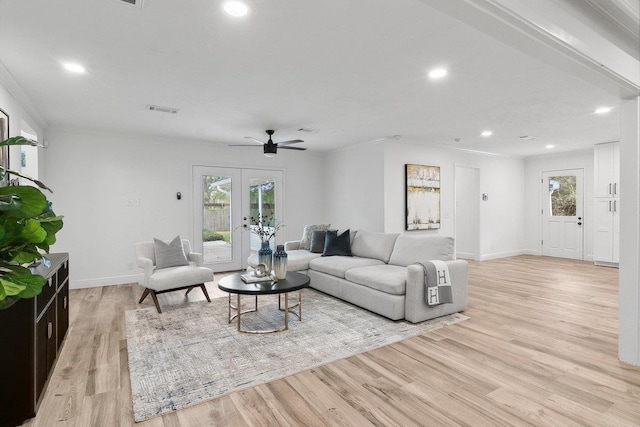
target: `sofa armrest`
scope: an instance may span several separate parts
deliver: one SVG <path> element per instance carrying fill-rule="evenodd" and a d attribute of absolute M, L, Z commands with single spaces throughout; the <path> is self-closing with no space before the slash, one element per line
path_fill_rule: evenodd
<path fill-rule="evenodd" d="M 203 264 L 203 254 L 194 252 L 189 252 L 187 256 L 188 260 L 194 262 L 196 266 L 202 266 Z"/>
<path fill-rule="evenodd" d="M 289 241 L 285 242 L 285 251 L 294 250 L 298 250 L 300 245 L 301 240 L 296 240 L 298 241 Z"/>
<path fill-rule="evenodd" d="M 140 284 L 146 287 L 149 278 L 153 272 L 154 268 L 153 262 L 151 259 L 144 257 L 138 257 L 137 259 L 137 263 L 138 267 L 142 268 L 144 271 L 143 283 Z"/>
<path fill-rule="evenodd" d="M 453 303 L 447 304 L 441 304 L 436 306 L 430 307 L 426 304 L 425 297 L 424 271 L 421 265 L 407 265 L 406 295 L 405 304 L 405 316 L 406 320 L 415 323 L 429 319 L 465 310 L 467 306 L 468 272 L 468 263 L 464 260 L 447 260 L 446 263 L 449 269 L 451 281 L 453 299 Z"/>

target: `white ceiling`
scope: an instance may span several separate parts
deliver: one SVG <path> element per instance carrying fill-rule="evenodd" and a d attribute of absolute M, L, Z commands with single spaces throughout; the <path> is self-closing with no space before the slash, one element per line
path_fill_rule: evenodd
<path fill-rule="evenodd" d="M 180 140 L 195 139 L 227 144 L 245 143 L 245 135 L 265 139 L 264 129 L 276 129 L 274 141 L 297 138 L 306 140 L 301 146 L 314 151 L 324 151 L 401 134 L 402 141 L 521 156 L 548 154 L 545 145 L 554 143 L 556 152 L 580 149 L 619 138 L 619 119 L 616 110 L 604 117 L 592 113 L 597 106 L 619 106 L 618 97 L 499 42 L 429 7 L 423 0 L 296 0 L 248 1 L 252 12 L 241 20 L 222 13 L 219 0 L 146 0 L 142 10 L 117 0 L 0 0 L 0 60 L 49 126 L 163 136 Z M 87 74 L 73 76 L 60 66 L 63 61 L 77 61 L 87 66 Z M 425 74 L 433 66 L 447 66 L 448 78 L 431 82 Z M 147 104 L 178 108 L 177 115 L 146 111 Z M 479 133 L 490 128 L 495 135 L 483 139 Z M 315 133 L 298 132 L 299 128 L 313 129 Z M 537 138 L 523 141 L 520 136 Z"/>

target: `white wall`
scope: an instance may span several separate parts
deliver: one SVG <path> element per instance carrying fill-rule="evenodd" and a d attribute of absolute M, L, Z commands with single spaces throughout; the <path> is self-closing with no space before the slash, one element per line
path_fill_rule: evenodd
<path fill-rule="evenodd" d="M 35 132 L 42 143 L 42 126 L 26 113 L 18 101 L 4 86 L 0 84 L 0 107 L 9 117 L 9 137 L 20 136 L 23 129 L 28 131 Z M 20 157 L 21 150 L 20 146 L 14 146 L 10 148 L 10 168 L 20 171 L 21 167 Z M 44 156 L 43 149 L 39 147 L 39 156 Z"/>
<path fill-rule="evenodd" d="M 324 176 L 327 211 L 327 222 L 331 222 L 332 228 L 343 230 L 349 228 L 353 230 L 361 229 L 380 232 L 384 231 L 384 153 L 382 144 L 364 144 L 336 151 L 328 154 L 325 160 L 325 172 Z"/>
<path fill-rule="evenodd" d="M 621 189 L 620 198 L 621 202 L 620 219 L 620 260 L 618 312 L 619 326 L 619 359 L 625 362 L 640 366 L 640 96 L 628 101 L 621 106 L 621 138 L 620 143 L 621 165 Z"/>
<path fill-rule="evenodd" d="M 593 261 L 594 203 L 594 156 L 593 149 L 585 150 L 532 157 L 527 158 L 525 162 L 525 192 L 527 196 L 525 203 L 525 243 L 524 247 L 528 254 L 541 255 L 541 249 L 540 242 L 542 238 L 541 223 L 541 193 L 542 187 L 541 180 L 543 171 L 574 169 L 584 169 L 584 215 L 583 228 L 584 232 L 583 249 L 584 260 Z"/>
<path fill-rule="evenodd" d="M 72 288 L 134 282 L 139 273 L 138 269 L 130 269 L 130 263 L 134 261 L 133 246 L 135 242 L 154 238 L 171 238 L 178 234 L 193 240 L 191 168 L 193 164 L 239 167 L 282 169 L 285 176 L 285 240 L 300 238 L 304 223 L 313 223 L 325 220 L 323 197 L 314 197 L 323 192 L 323 155 L 283 151 L 273 158 L 264 157 L 260 149 L 229 147 L 214 143 L 75 131 L 51 130 L 46 135 L 49 145 L 43 179 L 55 192 L 51 197 L 55 213 L 65 216 L 65 226 L 60 232 L 54 251 L 70 253 Z M 140 207 L 125 206 L 129 198 L 140 199 Z M 176 199 L 178 190 L 183 196 L 181 200 Z"/>
<path fill-rule="evenodd" d="M 454 176 L 456 164 L 480 168 L 480 193 L 488 193 L 488 201 L 480 203 L 480 260 L 521 254 L 524 242 L 524 160 L 517 158 L 487 155 L 415 144 L 393 142 L 385 143 L 384 161 L 385 187 L 384 198 L 384 228 L 385 232 L 404 233 L 405 223 L 404 165 L 408 163 L 439 166 L 441 174 L 441 228 L 437 230 L 414 231 L 406 233 L 415 234 L 437 234 L 449 236 L 455 236 L 454 212 L 455 194 Z"/>

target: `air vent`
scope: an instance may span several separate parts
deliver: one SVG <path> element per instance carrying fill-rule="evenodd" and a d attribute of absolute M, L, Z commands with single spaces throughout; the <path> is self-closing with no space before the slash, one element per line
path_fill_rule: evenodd
<path fill-rule="evenodd" d="M 147 105 L 146 108 L 147 110 L 152 111 L 167 113 L 173 114 L 177 114 L 179 110 L 174 108 L 158 106 L 154 105 Z"/>
<path fill-rule="evenodd" d="M 536 139 L 536 137 L 532 136 L 525 135 L 518 138 L 521 140 L 532 141 Z"/>
<path fill-rule="evenodd" d="M 119 2 L 133 6 L 137 7 L 141 9 L 142 9 L 144 0 L 118 0 Z"/>
<path fill-rule="evenodd" d="M 310 133 L 315 133 L 318 131 L 316 130 L 305 128 L 299 128 L 298 130 L 299 132 Z"/>

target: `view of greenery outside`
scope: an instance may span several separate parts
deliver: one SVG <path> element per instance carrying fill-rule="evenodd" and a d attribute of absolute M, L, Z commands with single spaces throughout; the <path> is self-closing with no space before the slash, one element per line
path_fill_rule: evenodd
<path fill-rule="evenodd" d="M 262 212 L 262 218 L 270 220 L 263 225 L 266 226 L 275 227 L 275 182 L 270 180 L 253 180 L 250 190 L 250 217 L 257 220 Z M 262 209 L 260 212 L 260 205 Z"/>
<path fill-rule="evenodd" d="M 550 210 L 552 216 L 575 216 L 577 203 L 576 198 L 576 176 L 558 176 L 549 178 Z"/>
<path fill-rule="evenodd" d="M 203 242 L 222 241 L 230 243 L 231 235 L 230 205 L 231 189 L 231 178 L 220 176 L 203 176 L 203 227 L 202 234 Z M 269 220 L 264 226 L 275 227 L 275 181 L 267 179 L 255 179 L 251 181 L 250 192 L 250 217 L 257 221 L 262 212 L 262 217 Z"/>
<path fill-rule="evenodd" d="M 229 243 L 231 235 L 230 230 L 230 211 L 231 181 L 229 177 L 213 176 L 203 176 L 203 228 L 202 235 L 203 241 L 224 241 Z"/>

